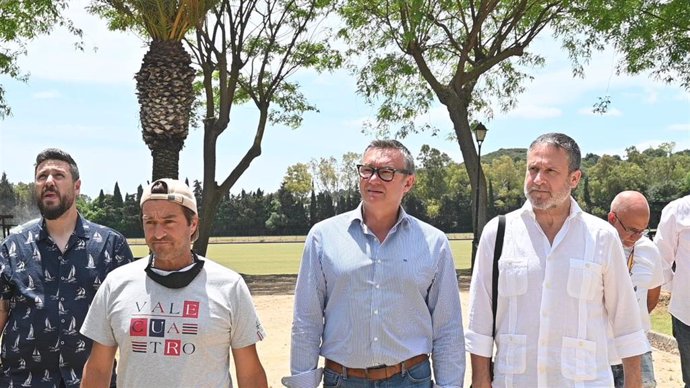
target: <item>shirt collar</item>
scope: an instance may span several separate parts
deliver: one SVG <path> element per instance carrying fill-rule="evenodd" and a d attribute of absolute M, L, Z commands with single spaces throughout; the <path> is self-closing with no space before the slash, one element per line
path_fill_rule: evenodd
<path fill-rule="evenodd" d="M 364 225 L 363 216 L 363 202 L 361 202 L 355 210 L 351 212 L 350 219 L 349 218 L 350 223 L 357 221 L 362 225 Z M 398 218 L 396 222 L 393 226 L 391 230 L 396 229 L 404 220 L 408 220 L 410 216 L 409 216 L 401 205 L 399 208 Z"/>
<path fill-rule="evenodd" d="M 77 218 L 74 231 L 71 233 L 82 239 L 88 239 L 89 236 L 87 234 L 84 227 L 85 220 L 79 212 Z M 45 218 L 41 217 L 38 224 L 39 232 L 39 236 L 38 240 L 44 240 L 50 238 L 45 223 L 46 222 Z"/>

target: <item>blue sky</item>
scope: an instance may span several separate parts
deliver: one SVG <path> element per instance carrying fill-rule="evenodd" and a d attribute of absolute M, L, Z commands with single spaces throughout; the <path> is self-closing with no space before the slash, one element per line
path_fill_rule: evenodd
<path fill-rule="evenodd" d="M 151 156 L 141 137 L 133 77 L 146 50 L 146 42 L 133 34 L 108 31 L 100 19 L 81 11 L 82 0 L 73 2 L 70 14 L 84 33 L 86 51 L 73 50 L 74 39 L 61 29 L 28 44 L 29 55 L 21 59 L 21 68 L 32 75 L 26 84 L 0 76 L 0 81 L 7 89 L 6 97 L 14 114 L 0 123 L 0 168 L 12 182 L 32 182 L 34 156 L 46 147 L 60 147 L 71 153 L 81 168 L 82 193 L 95 197 L 101 189 L 110 194 L 117 180 L 123 193 L 133 193 L 139 184 L 145 184 L 151 173 Z M 633 145 L 643 149 L 665 142 L 676 142 L 676 150 L 690 149 L 690 93 L 678 87 L 657 82 L 645 76 L 615 75 L 615 64 L 619 57 L 611 50 L 597 54 L 586 68 L 585 79 L 574 78 L 566 54 L 547 35 L 535 42 L 532 49 L 546 57 L 546 66 L 531 73 L 535 76 L 514 111 L 496 114 L 492 120 L 483 120 L 489 131 L 482 149 L 483 154 L 502 148 L 526 147 L 538 134 L 554 131 L 567 133 L 579 143 L 583 153 L 623 155 L 625 148 Z M 375 115 L 375 108 L 367 105 L 355 92 L 355 79 L 344 71 L 322 74 L 306 72 L 297 75 L 303 92 L 321 112 L 307 114 L 301 127 L 295 130 L 279 126 L 267 128 L 263 143 L 263 154 L 257 158 L 231 191 L 264 189 L 272 192 L 278 188 L 288 166 L 316 158 L 334 156 L 339 159 L 346 152 L 360 152 L 372 138 L 361 132 L 362 123 Z M 253 138 L 256 116 L 249 108 L 235 112 L 232 126 L 221 136 L 218 146 L 218 180 L 224 179 L 249 147 Z M 433 138 L 429 133 L 416 134 L 402 140 L 416 156 L 424 143 L 444 151 L 456 161 L 462 161 L 457 142 L 445 140 L 452 127 L 444 107 L 437 106 L 418 120 L 430 122 L 442 129 L 441 135 Z M 180 158 L 180 178 L 202 179 L 202 130 L 192 128 Z M 612 101 L 609 113 L 603 116 L 590 113 L 592 106 L 602 95 L 611 95 Z"/>

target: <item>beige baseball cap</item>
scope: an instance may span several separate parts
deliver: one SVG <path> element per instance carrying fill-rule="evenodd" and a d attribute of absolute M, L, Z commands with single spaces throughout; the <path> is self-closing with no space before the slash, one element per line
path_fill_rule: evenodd
<path fill-rule="evenodd" d="M 197 215 L 198 214 L 196 198 L 190 187 L 183 182 L 178 180 L 168 178 L 164 178 L 155 181 L 144 189 L 140 201 L 140 208 L 147 200 L 166 200 L 174 202 L 191 210 Z M 164 190 L 159 189 L 155 191 L 165 191 L 160 193 L 152 193 L 152 187 L 163 185 Z M 199 232 L 198 227 L 192 237 L 192 241 L 195 241 L 198 237 Z"/>

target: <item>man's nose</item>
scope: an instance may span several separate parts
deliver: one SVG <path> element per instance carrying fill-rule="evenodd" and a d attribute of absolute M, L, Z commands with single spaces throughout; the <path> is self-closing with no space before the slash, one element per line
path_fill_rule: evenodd
<path fill-rule="evenodd" d="M 48 174 L 45 181 L 45 185 L 49 185 L 54 186 L 55 184 L 55 179 L 52 174 Z"/>
<path fill-rule="evenodd" d="M 153 228 L 153 234 L 154 238 L 159 239 L 163 238 L 166 234 L 165 229 L 162 225 L 155 225 Z"/>

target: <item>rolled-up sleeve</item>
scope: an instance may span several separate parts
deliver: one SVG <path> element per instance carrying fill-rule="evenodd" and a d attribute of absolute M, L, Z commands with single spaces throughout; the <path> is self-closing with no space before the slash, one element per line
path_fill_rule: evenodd
<path fill-rule="evenodd" d="M 624 254 L 617 235 L 610 231 L 602 232 L 599 238 L 605 241 L 602 245 L 600 256 L 609 258 L 604 275 L 604 301 L 611 325 L 614 344 L 617 353 L 622 359 L 642 354 L 650 350 L 641 322 L 638 305 L 631 279 L 629 275 Z"/>
<path fill-rule="evenodd" d="M 484 227 L 477 251 L 470 285 L 469 318 L 468 328 L 465 334 L 465 348 L 469 353 L 490 358 L 493 354 L 493 333 L 491 332 L 493 325 L 492 300 L 492 290 L 493 252 L 496 239 L 498 220 L 493 219 Z"/>

